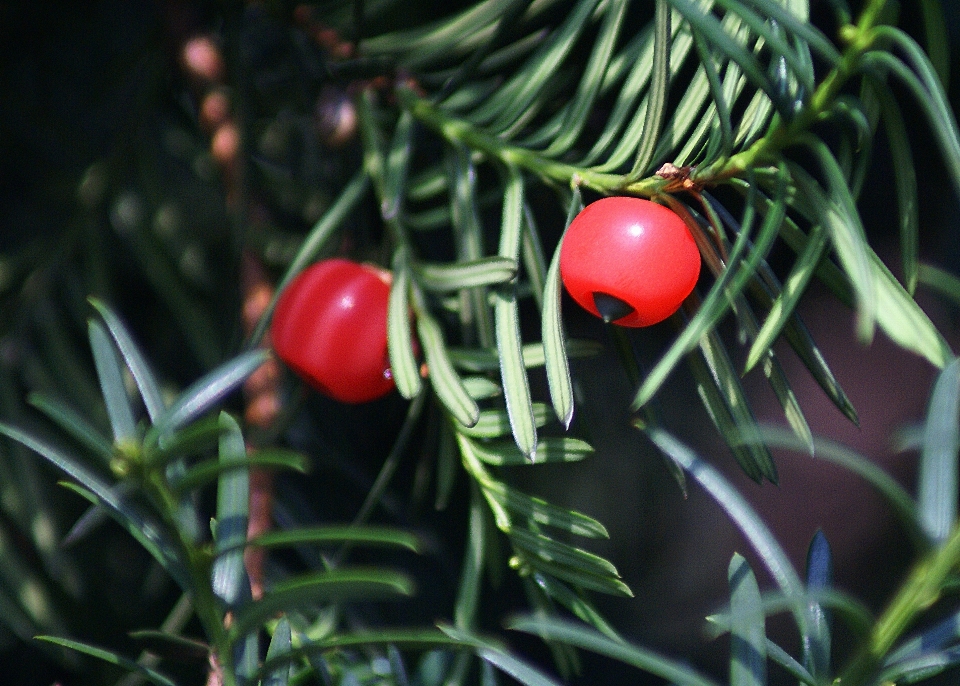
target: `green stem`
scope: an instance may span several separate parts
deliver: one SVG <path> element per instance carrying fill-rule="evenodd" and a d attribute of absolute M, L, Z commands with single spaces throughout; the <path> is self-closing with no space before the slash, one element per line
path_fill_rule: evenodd
<path fill-rule="evenodd" d="M 945 544 L 930 553 L 916 564 L 890 604 L 874 625 L 867 646 L 849 666 L 840 679 L 840 684 L 864 684 L 874 673 L 894 644 L 913 623 L 918 614 L 932 606 L 940 597 L 942 590 L 950 576 L 960 564 L 960 525 L 955 525 L 953 532 Z"/>
<path fill-rule="evenodd" d="M 233 652 L 224 623 L 224 618 L 219 609 L 219 602 L 212 591 L 210 558 L 202 551 L 185 543 L 191 579 L 193 583 L 192 598 L 196 613 L 208 636 L 221 669 L 224 686 L 236 686 L 236 679 L 233 662 Z"/>
<path fill-rule="evenodd" d="M 182 556 L 186 564 L 191 587 L 188 591 L 196 614 L 203 627 L 220 665 L 224 686 L 236 686 L 232 652 L 219 601 L 213 592 L 211 576 L 212 559 L 208 551 L 194 541 L 188 532 L 184 532 L 178 524 L 178 501 L 167 484 L 161 465 L 144 480 L 144 486 L 170 530 L 176 532 Z"/>
<path fill-rule="evenodd" d="M 785 122 L 742 152 L 696 171 L 693 177 L 697 182 L 706 184 L 743 174 L 750 169 L 775 162 L 779 153 L 784 149 L 796 143 L 798 137 L 806 132 L 830 110 L 844 85 L 858 72 L 862 56 L 872 48 L 876 37 L 874 29 L 880 23 L 886 7 L 886 0 L 870 0 L 862 12 L 856 25 L 849 25 L 841 28 L 840 37 L 847 45 L 837 66 L 829 72 L 814 92 L 808 105 L 792 120 Z"/>
<path fill-rule="evenodd" d="M 530 171 L 545 181 L 567 187 L 574 178 L 579 179 L 579 185 L 607 194 L 618 191 L 650 197 L 658 193 L 668 180 L 655 176 L 633 183 L 626 184 L 626 177 L 616 174 L 602 173 L 549 159 L 532 150 L 510 144 L 463 121 L 449 116 L 427 100 L 420 98 L 410 88 L 400 87 L 396 90 L 401 105 L 422 122 L 452 143 L 458 143 L 505 164 Z"/>

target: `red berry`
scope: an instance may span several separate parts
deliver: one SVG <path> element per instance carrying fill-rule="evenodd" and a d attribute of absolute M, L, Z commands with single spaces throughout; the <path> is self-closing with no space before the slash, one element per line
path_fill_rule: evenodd
<path fill-rule="evenodd" d="M 571 223 L 563 239 L 560 256 L 560 272 L 563 283 L 576 302 L 595 315 L 622 326 L 641 327 L 658 323 L 673 314 L 693 289 L 698 279 L 701 263 L 700 255 L 689 229 L 676 213 L 651 201 L 629 197 L 608 197 L 588 205 Z"/>
<path fill-rule="evenodd" d="M 344 403 L 362 403 L 382 397 L 394 388 L 387 349 L 387 317 L 390 282 L 390 272 L 343 259 L 329 259 L 312 265 L 290 282 L 281 295 L 274 312 L 270 332 L 273 347 L 278 356 L 302 378 L 324 394 Z"/>

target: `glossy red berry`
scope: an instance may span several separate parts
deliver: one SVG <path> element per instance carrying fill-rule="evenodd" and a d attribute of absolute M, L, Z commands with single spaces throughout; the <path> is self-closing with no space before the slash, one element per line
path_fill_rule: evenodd
<path fill-rule="evenodd" d="M 303 271 L 284 289 L 274 312 L 270 332 L 272 344 L 278 356 L 302 378 L 325 395 L 346 403 L 362 403 L 382 397 L 394 388 L 387 349 L 387 317 L 390 282 L 390 272 L 344 259 L 328 259 L 315 264 Z"/>
<path fill-rule="evenodd" d="M 608 197 L 588 205 L 571 223 L 563 239 L 560 256 L 560 274 L 565 287 L 578 304 L 606 321 L 629 327 L 647 326 L 660 322 L 674 313 L 693 289 L 698 279 L 701 263 L 700 255 L 689 229 L 677 214 L 654 202 L 632 197 Z"/>

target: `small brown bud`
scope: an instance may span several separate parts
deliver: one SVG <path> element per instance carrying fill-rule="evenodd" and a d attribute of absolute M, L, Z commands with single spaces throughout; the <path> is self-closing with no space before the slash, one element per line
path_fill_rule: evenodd
<path fill-rule="evenodd" d="M 209 36 L 198 36 L 187 41 L 183 48 L 181 57 L 186 68 L 192 75 L 210 82 L 217 82 L 222 79 L 225 70 L 223 61 L 219 49 Z"/>
<path fill-rule="evenodd" d="M 332 86 L 326 86 L 321 92 L 317 99 L 314 111 L 314 120 L 319 136 L 325 145 L 335 148 L 342 146 L 354 138 L 356 134 L 358 124 L 356 110 L 354 104 L 345 92 Z"/>

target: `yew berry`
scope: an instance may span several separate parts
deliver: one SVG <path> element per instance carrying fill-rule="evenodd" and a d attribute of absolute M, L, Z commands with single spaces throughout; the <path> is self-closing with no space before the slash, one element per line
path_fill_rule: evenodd
<path fill-rule="evenodd" d="M 302 378 L 325 395 L 346 403 L 362 403 L 382 397 L 394 388 L 387 349 L 387 316 L 390 285 L 390 273 L 372 266 L 343 259 L 329 259 L 314 264 L 295 277 L 283 291 L 274 312 L 270 330 L 272 345 L 278 356 Z"/>
<path fill-rule="evenodd" d="M 574 300 L 588 311 L 608 322 L 630 327 L 648 326 L 660 322 L 674 313 L 693 289 L 699 276 L 701 261 L 694 239 L 684 222 L 676 213 L 651 201 L 629 197 L 608 197 L 590 204 L 573 219 L 563 239 L 559 264 L 562 281 Z"/>

